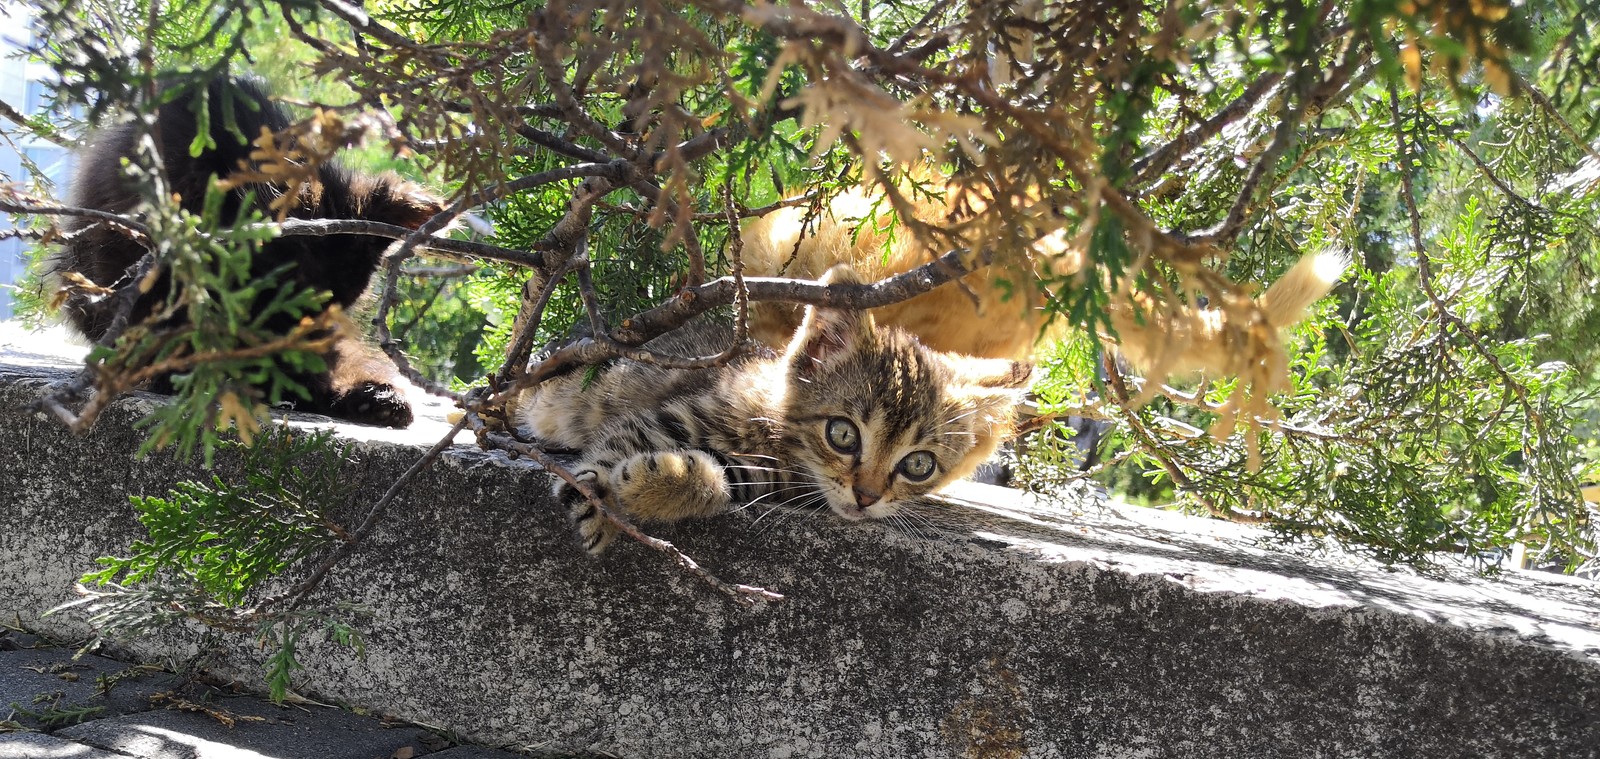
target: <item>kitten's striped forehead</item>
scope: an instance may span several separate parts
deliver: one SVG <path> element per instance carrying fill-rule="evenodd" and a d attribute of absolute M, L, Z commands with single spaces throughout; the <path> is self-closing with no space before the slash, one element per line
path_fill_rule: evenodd
<path fill-rule="evenodd" d="M 937 410 L 939 397 L 944 381 L 929 358 L 913 344 L 894 345 L 874 356 L 876 366 L 869 369 L 869 381 L 875 377 L 880 392 L 886 437 L 890 439 L 899 438 L 904 431 L 929 419 Z"/>
<path fill-rule="evenodd" d="M 873 419 L 883 440 L 899 440 L 910 430 L 918 439 L 932 437 L 944 421 L 939 418 L 944 408 L 945 389 L 949 382 L 948 372 L 930 352 L 902 333 L 884 331 L 869 345 L 862 345 L 849 360 L 840 363 L 832 377 L 818 378 L 817 400 L 830 406 L 842 401 L 853 408 L 847 409 L 864 421 Z"/>

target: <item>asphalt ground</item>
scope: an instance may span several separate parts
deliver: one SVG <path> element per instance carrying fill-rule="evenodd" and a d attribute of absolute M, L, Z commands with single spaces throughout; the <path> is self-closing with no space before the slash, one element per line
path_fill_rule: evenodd
<path fill-rule="evenodd" d="M 258 696 L 240 693 L 199 673 L 182 675 L 153 666 L 133 664 L 94 654 L 78 654 L 76 650 L 18 630 L 0 629 L 0 759 L 339 759 L 518 759 L 523 755 L 484 747 L 456 745 L 442 733 L 400 721 L 305 702 L 277 705 Z"/>

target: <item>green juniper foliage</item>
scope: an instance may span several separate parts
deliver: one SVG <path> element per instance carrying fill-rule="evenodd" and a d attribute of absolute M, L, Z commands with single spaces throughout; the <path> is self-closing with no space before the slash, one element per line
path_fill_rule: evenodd
<path fill-rule="evenodd" d="M 292 564 L 336 542 L 341 530 L 329 511 L 343 501 L 347 490 L 339 470 L 349 455 L 349 448 L 336 442 L 329 430 L 307 435 L 292 435 L 286 426 L 274 425 L 253 445 L 232 445 L 243 455 L 238 478 L 214 475 L 209 483 L 183 482 L 167 495 L 130 498 L 149 539 L 135 542 L 127 558 L 101 558 L 104 569 L 84 576 L 83 582 L 135 584 L 167 575 L 206 594 L 227 608 L 244 604 L 248 592 Z"/>
<path fill-rule="evenodd" d="M 280 701 L 298 664 L 295 645 L 309 631 L 322 630 L 335 643 L 362 650 L 364 644 L 352 623 L 366 613 L 345 603 L 328 610 L 288 609 L 263 613 L 252 606 L 262 601 L 261 590 L 289 569 L 338 545 L 347 534 L 332 512 L 348 502 L 348 487 L 340 473 L 352 455 L 349 446 L 338 443 L 331 432 L 294 433 L 285 425 L 273 425 L 249 445 L 229 443 L 225 447 L 238 453 L 238 461 L 206 482 L 184 481 L 165 496 L 133 496 L 130 500 L 149 538 L 134 542 L 126 556 L 99 558 L 102 569 L 84 575 L 85 598 L 62 607 L 87 606 L 100 638 L 146 634 L 187 618 L 229 630 L 249 631 L 275 649 L 265 664 L 272 696 Z"/>
<path fill-rule="evenodd" d="M 322 370 L 323 360 L 304 337 L 297 342 L 265 330 L 264 323 L 279 314 L 307 318 L 322 311 L 327 295 L 279 283 L 279 271 L 264 277 L 251 276 L 251 263 L 255 248 L 274 236 L 274 227 L 253 223 L 261 220 L 254 213 L 236 223 L 219 220 L 223 192 L 213 187 L 208 194 L 205 213 L 197 217 L 157 198 L 150 198 L 153 211 L 145 217 L 154 238 L 162 240 L 156 263 L 170 271 L 177 285 L 162 315 L 186 309 L 190 328 L 181 331 L 135 325 L 114 347 L 97 346 L 88 359 L 89 366 L 106 373 L 137 371 L 138 367 L 171 365 L 187 370 L 173 375 L 174 402 L 159 406 L 139 424 L 150 429 L 141 454 L 171 445 L 186 457 L 199 450 L 208 466 L 222 432 L 235 427 L 247 441 L 263 422 L 269 422 L 265 406 L 281 404 L 292 394 L 308 398 L 306 390 L 290 378 L 290 373 Z M 267 353 L 253 348 L 277 341 L 286 349 Z"/>

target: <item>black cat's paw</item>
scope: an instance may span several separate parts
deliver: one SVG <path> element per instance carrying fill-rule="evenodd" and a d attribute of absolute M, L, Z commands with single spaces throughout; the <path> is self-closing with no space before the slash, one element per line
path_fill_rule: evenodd
<path fill-rule="evenodd" d="M 398 428 L 408 427 L 413 422 L 413 412 L 402 393 L 391 385 L 374 382 L 364 382 L 336 398 L 327 410 L 330 415 L 358 423 Z"/>

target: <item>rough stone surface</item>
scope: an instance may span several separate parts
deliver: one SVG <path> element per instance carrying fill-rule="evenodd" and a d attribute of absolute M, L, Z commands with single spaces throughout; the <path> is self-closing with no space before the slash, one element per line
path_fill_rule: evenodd
<path fill-rule="evenodd" d="M 304 643 L 302 692 L 454 729 L 480 742 L 639 757 L 1193 757 L 1600 757 L 1600 606 L 1593 583 L 1510 572 L 1504 580 L 1425 577 L 1332 552 L 1297 556 L 1260 547 L 1266 535 L 1246 527 L 1110 505 L 1074 513 L 980 487 L 936 513 L 931 535 L 906 534 L 881 525 L 844 525 L 810 514 L 776 512 L 758 522 L 749 513 L 657 530 L 725 579 L 768 586 L 788 595 L 785 603 L 750 609 L 735 606 L 654 553 L 626 544 L 593 561 L 574 548 L 564 520 L 546 501 L 547 475 L 517 462 L 460 449 L 433 467 L 391 510 L 383 528 L 330 577 L 324 600 L 351 599 L 372 608 L 365 661 L 332 644 Z M 70 583 L 100 555 L 118 552 L 140 534 L 126 497 L 159 493 L 196 472 L 161 458 L 136 462 L 134 421 L 151 398 L 119 400 L 90 434 L 76 439 L 29 406 L 62 371 L 15 353 L 0 360 L 0 618 L 59 635 L 83 631 L 82 621 L 39 613 L 70 597 Z M 344 427 L 358 439 L 348 476 L 368 503 L 419 456 L 418 446 Z M 236 677 L 259 678 L 258 653 L 244 640 L 219 665 Z M 134 643 L 146 655 L 189 652 L 171 638 Z"/>
<path fill-rule="evenodd" d="M 428 759 L 520 759 L 521 755 L 509 752 L 472 746 L 459 746 L 437 753 L 428 755 Z"/>

